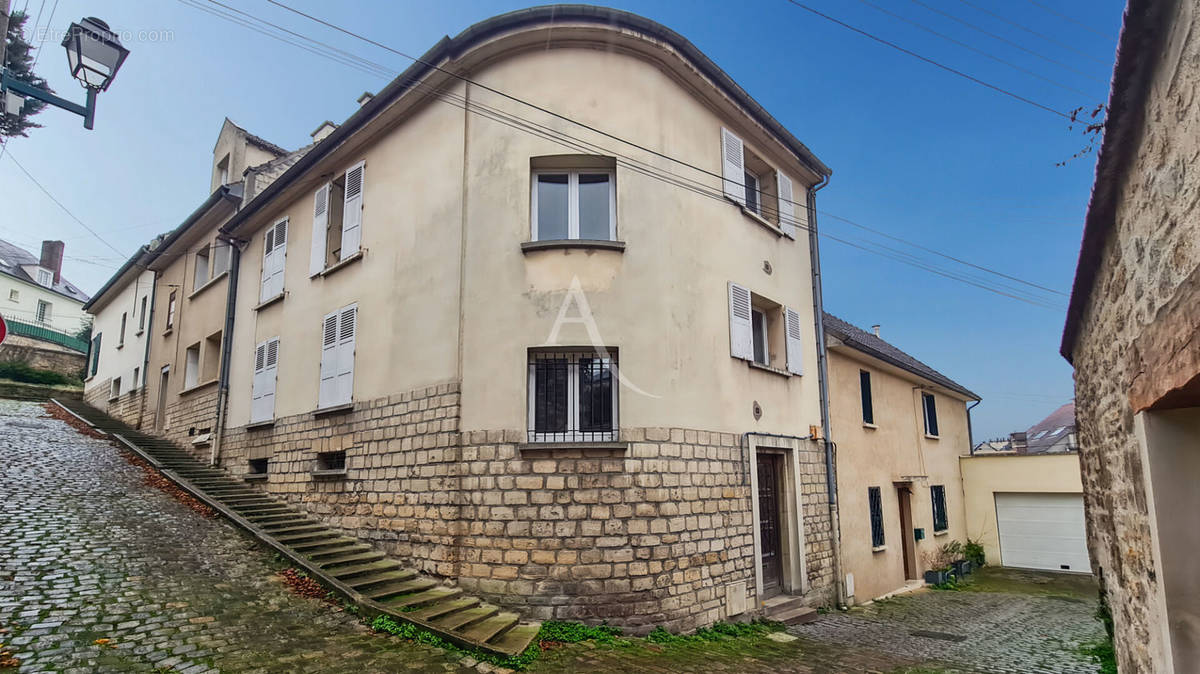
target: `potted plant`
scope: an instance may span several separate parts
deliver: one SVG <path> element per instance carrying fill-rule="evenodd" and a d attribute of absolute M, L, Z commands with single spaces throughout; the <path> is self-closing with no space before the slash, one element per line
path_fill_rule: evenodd
<path fill-rule="evenodd" d="M 942 585 L 950 581 L 952 570 L 951 561 L 944 552 L 944 545 L 943 547 L 923 553 L 923 557 L 928 569 L 924 572 L 924 579 L 927 584 L 932 585 Z"/>

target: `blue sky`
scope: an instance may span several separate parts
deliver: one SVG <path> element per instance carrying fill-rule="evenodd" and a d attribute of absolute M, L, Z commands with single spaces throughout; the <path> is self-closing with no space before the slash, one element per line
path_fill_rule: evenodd
<path fill-rule="evenodd" d="M 1069 293 L 1094 167 L 1094 153 L 1056 167 L 1087 144 L 1079 128 L 1068 130 L 1067 120 L 954 75 L 838 26 L 783 0 L 745 3 L 619 1 L 610 4 L 662 22 L 695 43 L 834 170 L 833 181 L 818 197 L 824 234 L 899 249 L 947 271 L 968 272 L 990 286 L 1006 281 L 855 228 L 837 216 L 1048 288 Z M 46 126 L 8 144 L 10 153 L 75 215 L 123 254 L 119 256 L 56 206 L 6 157 L 0 160 L 0 237 L 33 249 L 46 237 L 67 241 L 65 275 L 86 290 L 95 291 L 136 246 L 176 225 L 207 196 L 213 144 L 224 116 L 289 149 L 305 144 L 321 119 L 342 120 L 355 111 L 360 92 L 380 90 L 386 81 L 289 46 L 176 1 L 27 0 L 31 15 L 58 32 L 86 13 L 126 32 L 131 54 L 112 89 L 101 95 L 95 131 L 87 132 L 73 114 L 48 109 L 36 119 Z M 1024 303 L 828 239 L 821 243 L 826 309 L 865 328 L 879 323 L 884 337 L 984 397 L 973 413 L 976 440 L 1028 427 L 1073 396 L 1070 367 L 1057 354 L 1067 296 L 1033 291 L 1054 309 Z M 1105 103 L 1123 2 L 1116 0 L 844 0 L 804 0 L 809 6 L 956 69 L 1059 111 Z M 529 4 L 500 1 L 335 3 L 295 0 L 288 3 L 414 55 L 476 21 Z M 402 71 L 405 59 L 307 22 L 263 0 L 222 0 L 279 24 Z M 65 54 L 51 36 L 37 67 L 61 95 L 82 101 L 82 91 L 66 73 Z M 881 11 L 879 7 L 987 53 L 983 55 Z M 996 39 L 944 15 L 957 17 L 1005 40 Z"/>

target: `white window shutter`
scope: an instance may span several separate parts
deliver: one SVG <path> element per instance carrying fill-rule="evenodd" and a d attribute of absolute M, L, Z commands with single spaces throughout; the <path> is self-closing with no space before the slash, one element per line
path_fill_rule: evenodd
<path fill-rule="evenodd" d="M 779 207 L 779 225 L 782 232 L 787 236 L 794 239 L 796 235 L 795 205 L 793 201 L 793 187 L 791 179 L 777 170 L 777 191 Z"/>
<path fill-rule="evenodd" d="M 264 392 L 263 375 L 265 361 L 266 343 L 264 342 L 258 344 L 255 349 L 254 370 L 252 381 L 252 398 L 250 418 L 252 422 L 262 421 L 264 419 L 262 411 L 262 400 Z"/>
<path fill-rule="evenodd" d="M 284 289 L 284 272 L 285 266 L 288 220 L 285 218 L 277 223 L 272 229 L 274 233 L 274 248 L 270 265 L 271 275 L 269 285 L 269 294 L 265 299 L 279 295 Z"/>
<path fill-rule="evenodd" d="M 746 202 L 745 186 L 744 149 L 742 140 L 727 129 L 722 128 L 723 187 L 725 195 L 744 206 Z"/>
<path fill-rule="evenodd" d="M 337 354 L 336 390 L 337 404 L 351 403 L 353 396 L 354 362 L 356 339 L 356 320 L 357 308 L 355 304 L 341 310 L 339 316 Z"/>
<path fill-rule="evenodd" d="M 260 289 L 260 303 L 273 296 L 270 291 L 273 267 L 274 237 L 274 227 L 270 227 L 264 234 L 264 252 L 262 264 L 261 282 Z"/>
<path fill-rule="evenodd" d="M 798 375 L 803 374 L 802 360 L 803 356 L 803 346 L 800 317 L 799 313 L 788 307 L 784 307 L 786 354 L 787 368 L 789 372 Z"/>
<path fill-rule="evenodd" d="M 326 231 L 328 223 L 328 205 L 331 186 L 327 183 L 319 188 L 314 195 L 314 211 L 311 238 L 312 237 L 309 275 L 314 276 L 324 271 L 326 259 Z"/>
<path fill-rule="evenodd" d="M 262 420 L 274 418 L 274 400 L 275 396 L 279 346 L 279 338 L 275 338 L 265 343 L 265 352 L 264 367 L 262 375 L 262 391 L 261 402 Z"/>
<path fill-rule="evenodd" d="M 318 407 L 322 408 L 337 404 L 336 399 L 336 392 L 338 312 L 334 312 L 324 317 L 322 325 L 322 348 L 320 366 L 320 379 L 318 401 Z"/>
<path fill-rule="evenodd" d="M 365 171 L 365 162 L 360 162 L 346 171 L 345 180 L 341 251 L 340 257 L 343 261 L 360 250 L 361 233 Z"/>
<path fill-rule="evenodd" d="M 746 288 L 730 282 L 729 287 L 730 336 L 730 353 L 732 357 L 748 360 L 753 360 L 754 355 L 753 346 L 753 332 L 751 318 L 751 294 Z"/>

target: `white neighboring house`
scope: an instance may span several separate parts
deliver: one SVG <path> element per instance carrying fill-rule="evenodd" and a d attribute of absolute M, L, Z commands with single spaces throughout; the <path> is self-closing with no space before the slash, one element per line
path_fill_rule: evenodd
<path fill-rule="evenodd" d="M 60 241 L 43 241 L 40 257 L 6 241 L 0 240 L 0 313 L 4 318 L 41 326 L 71 335 L 78 333 L 90 320 L 82 308 L 89 296 L 61 276 L 64 243 Z"/>
<path fill-rule="evenodd" d="M 145 269 L 143 265 L 147 250 L 144 246 L 129 259 L 83 308 L 93 317 L 92 337 L 86 369 L 85 396 L 90 403 L 102 409 L 106 408 L 106 402 L 142 388 L 146 380 L 145 366 L 148 354 L 147 346 L 151 328 L 154 280 L 154 272 Z"/>

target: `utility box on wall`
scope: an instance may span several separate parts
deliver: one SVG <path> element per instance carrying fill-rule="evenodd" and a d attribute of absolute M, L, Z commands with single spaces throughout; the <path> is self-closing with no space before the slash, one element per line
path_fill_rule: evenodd
<path fill-rule="evenodd" d="M 726 604 L 727 616 L 731 617 L 745 613 L 747 609 L 747 600 L 746 595 L 747 585 L 745 581 L 739 581 L 726 585 Z"/>

